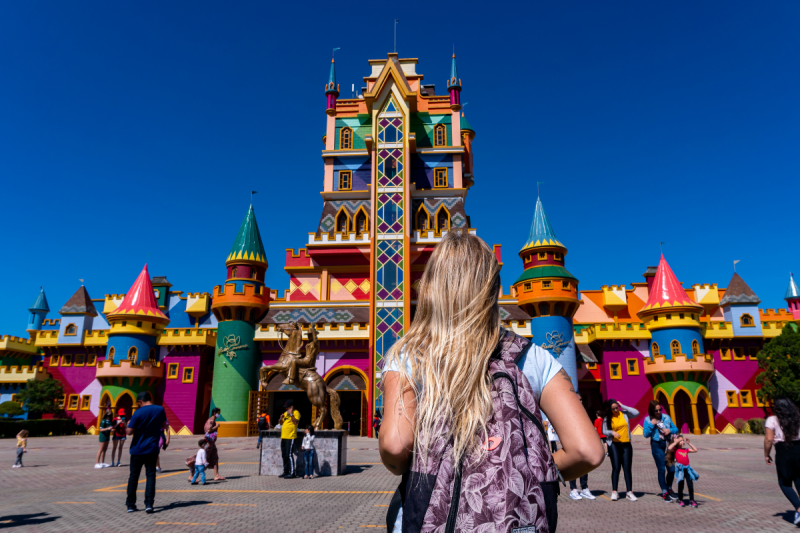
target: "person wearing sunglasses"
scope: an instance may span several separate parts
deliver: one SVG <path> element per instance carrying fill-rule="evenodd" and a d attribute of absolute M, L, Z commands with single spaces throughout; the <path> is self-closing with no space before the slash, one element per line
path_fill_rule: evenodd
<path fill-rule="evenodd" d="M 665 455 L 667 447 L 672 440 L 672 436 L 678 434 L 678 429 L 668 415 L 664 411 L 658 400 L 652 400 L 648 407 L 648 416 L 645 420 L 643 434 L 644 438 L 650 438 L 651 450 L 658 472 L 658 480 L 662 493 L 662 501 L 669 503 L 678 499 L 672 489 L 672 484 L 675 473 L 674 466 L 667 467 L 665 461 Z"/>

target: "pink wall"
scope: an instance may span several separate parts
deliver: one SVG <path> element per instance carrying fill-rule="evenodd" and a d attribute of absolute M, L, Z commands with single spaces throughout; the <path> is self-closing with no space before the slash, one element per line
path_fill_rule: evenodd
<path fill-rule="evenodd" d="M 612 398 L 641 412 L 639 416 L 630 420 L 632 431 L 638 424 L 642 424 L 647 412 L 648 404 L 653 398 L 652 387 L 644 373 L 645 362 L 640 351 L 636 349 L 636 344 L 632 343 L 630 348 L 606 348 L 603 353 L 603 366 L 602 370 L 603 382 L 602 390 L 604 400 Z M 639 375 L 628 375 L 626 359 L 637 358 L 639 370 Z M 610 378 L 609 363 L 620 363 L 622 378 L 618 380 Z M 646 347 L 646 342 L 641 344 Z"/>
<path fill-rule="evenodd" d="M 191 354 L 172 352 L 163 359 L 165 370 L 164 378 L 160 384 L 157 393 L 163 400 L 162 404 L 166 411 L 170 425 L 175 432 L 179 431 L 185 426 L 195 434 L 202 432 L 202 425 L 205 419 L 205 413 L 200 413 L 203 409 L 203 399 L 202 394 L 205 378 L 204 373 L 203 358 L 199 353 Z M 194 368 L 194 380 L 190 383 L 182 383 L 183 370 L 188 367 Z M 168 364 L 178 362 L 178 375 L 176 379 L 167 379 Z"/>

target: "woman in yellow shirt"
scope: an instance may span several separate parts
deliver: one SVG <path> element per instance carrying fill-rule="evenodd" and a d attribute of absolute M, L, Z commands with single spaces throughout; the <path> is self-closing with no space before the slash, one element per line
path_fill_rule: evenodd
<path fill-rule="evenodd" d="M 632 446 L 630 440 L 630 432 L 629 415 L 635 417 L 639 415 L 639 411 L 631 407 L 626 406 L 612 398 L 604 403 L 603 416 L 604 420 L 603 431 L 609 441 L 608 451 L 612 461 L 612 501 L 617 501 L 619 497 L 617 492 L 620 470 L 624 471 L 627 498 L 632 501 L 638 501 L 632 491 Z"/>

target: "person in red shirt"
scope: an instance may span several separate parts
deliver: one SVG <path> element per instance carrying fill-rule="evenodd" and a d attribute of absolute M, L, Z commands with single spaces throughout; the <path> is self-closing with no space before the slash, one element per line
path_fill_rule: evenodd
<path fill-rule="evenodd" d="M 125 416 L 125 410 L 121 408 L 118 411 L 118 416 L 113 419 L 112 424 L 112 462 L 111 466 L 120 467 L 121 459 L 122 452 L 126 438 L 126 432 L 127 422 Z M 115 455 L 116 457 L 116 464 L 115 461 Z"/>
<path fill-rule="evenodd" d="M 606 456 L 608 456 L 607 441 L 602 429 L 603 419 L 600 412 L 598 410 L 596 413 L 596 418 L 594 422 L 594 426 L 596 430 L 604 445 L 606 452 Z"/>

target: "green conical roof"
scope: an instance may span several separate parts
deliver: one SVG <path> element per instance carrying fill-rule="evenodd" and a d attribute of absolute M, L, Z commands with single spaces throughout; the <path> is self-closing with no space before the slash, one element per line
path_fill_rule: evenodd
<path fill-rule="evenodd" d="M 43 311 L 48 312 L 50 311 L 43 288 L 41 290 L 34 303 L 28 310 L 32 312 L 39 311 Z"/>
<path fill-rule="evenodd" d="M 475 130 L 473 129 L 471 125 L 462 113 L 462 115 L 460 118 L 460 130 L 462 131 L 466 130 L 471 131 L 474 133 Z"/>
<path fill-rule="evenodd" d="M 264 249 L 253 208 L 251 205 L 238 233 L 226 262 L 241 260 L 257 262 L 267 265 L 267 260 Z"/>

